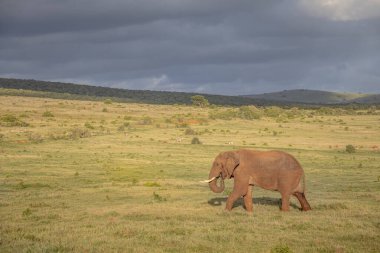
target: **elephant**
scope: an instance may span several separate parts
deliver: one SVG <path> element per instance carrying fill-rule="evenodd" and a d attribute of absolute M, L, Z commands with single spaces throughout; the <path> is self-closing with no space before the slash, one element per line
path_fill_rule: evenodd
<path fill-rule="evenodd" d="M 234 185 L 232 193 L 228 197 L 226 205 L 226 210 L 231 211 L 233 204 L 238 198 L 243 197 L 246 210 L 249 212 L 253 212 L 252 193 L 252 187 L 257 186 L 269 190 L 279 191 L 282 198 L 281 211 L 289 211 L 290 199 L 291 195 L 295 196 L 301 204 L 301 210 L 304 211 L 312 210 L 305 196 L 305 177 L 303 169 L 298 161 L 291 155 L 285 152 L 279 151 L 260 151 L 241 149 L 240 150 L 221 152 L 215 159 L 212 165 L 209 175 L 209 179 L 204 182 L 208 182 L 211 190 L 216 193 L 220 193 L 224 191 L 224 179 L 234 178 Z M 221 181 L 220 186 L 216 185 L 220 177 Z"/>

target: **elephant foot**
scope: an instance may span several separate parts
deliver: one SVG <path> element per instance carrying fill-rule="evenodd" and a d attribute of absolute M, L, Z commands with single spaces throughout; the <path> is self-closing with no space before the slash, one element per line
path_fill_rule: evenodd
<path fill-rule="evenodd" d="M 311 210 L 311 208 L 307 200 L 306 199 L 305 195 L 306 194 L 297 192 L 293 194 L 299 201 L 301 205 L 301 211 L 307 211 Z"/>

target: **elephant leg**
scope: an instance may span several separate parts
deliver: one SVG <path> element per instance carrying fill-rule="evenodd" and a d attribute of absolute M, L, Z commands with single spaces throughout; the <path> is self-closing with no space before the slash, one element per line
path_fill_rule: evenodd
<path fill-rule="evenodd" d="M 293 194 L 298 200 L 300 202 L 302 211 L 306 211 L 311 210 L 311 208 L 304 194 L 305 193 L 301 193 L 297 192 Z"/>
<path fill-rule="evenodd" d="M 245 207 L 248 212 L 252 212 L 253 211 L 252 194 L 252 185 L 249 185 L 248 188 L 246 195 L 244 197 L 244 201 Z"/>
<path fill-rule="evenodd" d="M 249 185 L 248 182 L 244 183 L 239 180 L 235 179 L 233 191 L 229 196 L 227 200 L 226 206 L 226 210 L 232 210 L 233 204 L 236 200 L 242 196 L 244 196 L 247 194 L 248 186 Z"/>
<path fill-rule="evenodd" d="M 281 210 L 284 211 L 289 211 L 290 199 L 290 194 L 286 193 L 281 193 L 282 198 L 281 201 Z"/>
<path fill-rule="evenodd" d="M 241 198 L 241 194 L 239 192 L 233 191 L 229 196 L 227 200 L 226 206 L 226 210 L 231 211 L 233 206 L 233 204 L 240 196 Z"/>

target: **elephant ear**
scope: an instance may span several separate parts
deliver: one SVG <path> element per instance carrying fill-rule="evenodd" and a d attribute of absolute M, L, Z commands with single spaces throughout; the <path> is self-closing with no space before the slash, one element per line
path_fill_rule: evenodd
<path fill-rule="evenodd" d="M 224 157 L 225 163 L 223 167 L 224 173 L 228 179 L 231 178 L 235 169 L 239 164 L 240 163 L 239 156 L 237 153 L 237 152 L 230 151 L 224 153 Z"/>

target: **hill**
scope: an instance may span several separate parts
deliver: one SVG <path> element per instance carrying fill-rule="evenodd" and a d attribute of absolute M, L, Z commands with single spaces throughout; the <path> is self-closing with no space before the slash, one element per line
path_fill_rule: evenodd
<path fill-rule="evenodd" d="M 84 99 L 82 98 L 98 100 L 101 98 L 111 98 L 116 101 L 123 102 L 130 102 L 154 104 L 191 104 L 191 97 L 199 93 L 171 92 L 165 91 L 133 90 L 96 86 L 68 83 L 18 79 L 0 78 L 0 88 L 10 89 L 29 90 L 41 92 L 49 92 L 50 94 L 38 94 L 49 97 L 69 99 Z M 218 95 L 202 94 L 211 104 L 236 106 L 256 104 L 257 105 L 266 105 L 275 104 L 280 105 L 285 103 L 282 102 L 267 102 L 269 101 L 254 98 L 234 96 L 226 96 Z M 69 97 L 68 94 L 76 95 L 73 97 Z M 28 96 L 28 94 L 24 92 L 22 95 Z M 35 94 L 32 96 L 40 96 Z"/>
<path fill-rule="evenodd" d="M 96 86 L 79 84 L 21 79 L 0 78 L 0 88 L 12 90 L 2 91 L 3 94 L 28 96 L 86 100 L 103 100 L 107 98 L 111 98 L 115 101 L 155 104 L 191 104 L 191 97 L 200 93 L 172 92 L 166 91 L 134 90 Z M 294 106 L 333 105 L 358 104 L 366 105 L 375 104 L 380 104 L 380 94 L 341 93 L 313 90 L 283 90 L 285 91 L 252 95 L 234 96 L 229 96 L 206 94 L 201 94 L 212 104 L 218 105 L 237 106 L 249 105 L 268 106 L 274 105 L 281 106 Z"/>
<path fill-rule="evenodd" d="M 324 91 L 314 90 L 297 89 L 295 90 L 286 90 L 279 92 L 267 93 L 252 95 L 242 96 L 257 99 L 268 101 L 286 102 L 293 103 L 318 104 L 346 104 L 350 103 L 371 104 L 380 104 L 380 94 L 372 94 L 350 93 L 341 93 Z"/>

